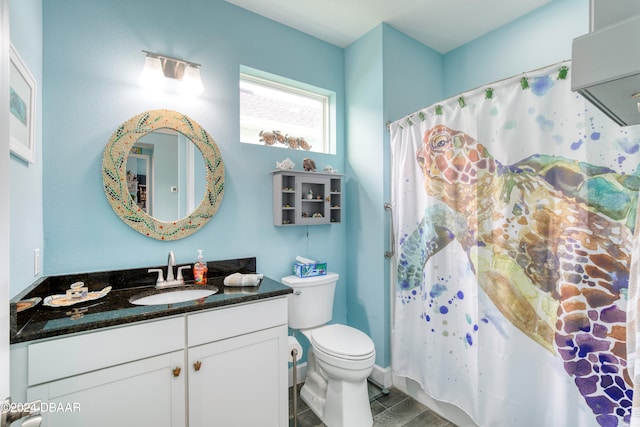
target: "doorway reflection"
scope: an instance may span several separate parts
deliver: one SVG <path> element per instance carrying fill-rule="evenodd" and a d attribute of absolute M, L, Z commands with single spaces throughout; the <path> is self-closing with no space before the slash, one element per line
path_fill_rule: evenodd
<path fill-rule="evenodd" d="M 158 220 L 167 222 L 171 222 L 185 217 L 194 211 L 202 196 L 196 201 L 196 194 L 204 195 L 206 188 L 206 177 L 203 157 L 192 142 L 181 133 L 170 129 L 160 129 L 143 136 L 134 144 L 127 159 L 127 181 L 129 193 L 138 206 L 148 214 Z"/>

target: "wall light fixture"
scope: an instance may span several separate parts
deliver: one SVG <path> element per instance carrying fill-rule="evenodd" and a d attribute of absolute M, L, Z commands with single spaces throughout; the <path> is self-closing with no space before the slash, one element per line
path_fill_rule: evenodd
<path fill-rule="evenodd" d="M 143 85 L 154 89 L 161 89 L 168 78 L 180 81 L 180 90 L 186 94 L 197 95 L 202 93 L 204 89 L 200 74 L 199 64 L 143 50 L 141 51 L 146 55 L 145 60 L 144 68 L 140 77 L 140 80 Z"/>

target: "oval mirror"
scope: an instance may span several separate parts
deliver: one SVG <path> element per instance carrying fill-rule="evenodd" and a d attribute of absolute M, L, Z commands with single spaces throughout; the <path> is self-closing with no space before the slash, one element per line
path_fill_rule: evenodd
<path fill-rule="evenodd" d="M 138 115 L 125 122 L 114 132 L 104 152 L 102 169 L 105 194 L 116 214 L 128 225 L 144 235 L 160 240 L 177 240 L 188 236 L 198 230 L 216 214 L 224 193 L 224 165 L 217 145 L 208 133 L 196 122 L 187 116 L 171 110 L 151 110 Z M 204 196 L 197 207 L 194 202 L 203 192 Z M 167 159 L 174 160 L 168 167 Z M 178 172 L 167 172 L 174 167 Z M 199 150 L 201 157 L 196 154 L 195 147 Z M 204 191 L 201 188 L 204 175 Z"/>

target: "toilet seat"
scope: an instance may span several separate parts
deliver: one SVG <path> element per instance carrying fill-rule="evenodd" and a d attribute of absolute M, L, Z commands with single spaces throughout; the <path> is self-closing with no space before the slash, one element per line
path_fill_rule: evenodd
<path fill-rule="evenodd" d="M 314 348 L 327 354 L 334 357 L 346 360 L 364 360 L 370 358 L 375 352 L 375 347 L 373 342 L 369 336 L 359 330 L 345 325 L 337 324 L 333 324 L 306 331 L 307 335 Z"/>

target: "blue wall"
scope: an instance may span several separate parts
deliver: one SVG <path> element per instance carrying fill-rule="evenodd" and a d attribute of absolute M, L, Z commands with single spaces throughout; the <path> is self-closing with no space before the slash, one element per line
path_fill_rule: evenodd
<path fill-rule="evenodd" d="M 11 0 L 9 4 L 10 12 L 10 40 L 36 81 L 37 87 L 35 134 L 35 147 L 36 161 L 32 165 L 12 155 L 10 161 L 10 228 L 11 232 L 10 245 L 11 256 L 10 265 L 10 285 L 9 294 L 11 298 L 38 278 L 34 274 L 34 249 L 39 248 L 43 257 L 44 253 L 43 212 L 43 178 L 42 128 L 43 106 L 42 99 L 43 63 L 42 0 Z M 39 268 L 42 272 L 42 262 Z"/>
<path fill-rule="evenodd" d="M 142 266 L 164 263 L 169 250 L 175 251 L 178 263 L 194 262 L 197 249 L 203 249 L 206 259 L 257 256 L 259 271 L 277 279 L 288 274 L 296 254 L 326 260 L 333 271 L 345 273 L 346 228 L 344 224 L 327 226 L 281 228 L 272 225 L 271 174 L 276 162 L 289 157 L 300 167 L 305 153 L 239 143 L 239 69 L 242 64 L 333 91 L 337 94 L 338 147 L 344 146 L 344 123 L 343 50 L 219 0 L 101 1 L 61 0 L 44 3 L 44 61 L 46 73 L 44 82 L 45 134 L 44 186 L 45 274 L 54 274 Z M 172 109 L 185 113 L 201 124 L 218 143 L 225 165 L 225 195 L 217 215 L 199 232 L 181 241 L 165 242 L 153 240 L 133 231 L 117 217 L 107 202 L 102 189 L 101 165 L 103 150 L 111 135 L 122 122 L 143 111 L 158 108 Z M 187 99 L 169 91 L 153 97 L 139 86 L 138 79 L 144 60 L 143 49 L 200 63 L 205 92 L 197 98 Z M 319 167 L 330 164 L 344 172 L 344 150 L 340 148 L 336 155 L 312 155 Z M 337 293 L 336 320 L 344 321 L 346 317 L 346 295 L 342 285 Z"/>
<path fill-rule="evenodd" d="M 376 364 L 385 366 L 388 335 L 385 326 L 388 322 L 387 311 L 384 305 L 384 257 L 375 249 L 382 247 L 384 241 L 382 199 L 381 190 L 384 186 L 382 173 L 384 160 L 382 154 L 384 138 L 383 95 L 383 54 L 382 49 L 383 27 L 378 26 L 347 48 L 345 52 L 345 82 L 347 98 L 346 118 L 347 124 L 347 171 L 348 181 L 346 202 L 348 214 L 348 274 L 347 278 L 348 316 L 350 323 L 370 335 L 376 344 Z"/>
<path fill-rule="evenodd" d="M 572 39 L 587 33 L 589 29 L 589 0 L 552 0 L 550 3 L 510 23 L 450 52 L 445 56 L 444 67 L 444 94 L 447 98 L 489 83 L 559 62 L 571 59 Z"/>
<path fill-rule="evenodd" d="M 442 62 L 441 55 L 385 24 L 380 24 L 345 50 L 345 82 L 347 94 L 347 159 L 348 191 L 347 206 L 349 215 L 348 228 L 348 320 L 350 324 L 368 333 L 376 343 L 377 354 L 376 364 L 384 367 L 390 365 L 390 318 L 389 261 L 384 258 L 384 253 L 389 247 L 389 221 L 382 205 L 389 200 L 388 184 L 389 168 L 389 135 L 384 124 L 422 106 L 425 102 L 441 100 Z"/>
<path fill-rule="evenodd" d="M 530 14 L 443 56 L 383 23 L 343 50 L 219 0 L 155 1 L 11 0 L 11 37 L 42 87 L 37 163 L 28 167 L 12 157 L 11 236 L 12 296 L 33 283 L 33 249 L 44 245 L 44 273 L 55 274 L 134 267 L 163 263 L 169 250 L 175 251 L 179 263 L 194 262 L 197 249 L 204 249 L 207 260 L 256 255 L 260 271 L 276 279 L 287 274 L 296 254 L 325 260 L 341 276 L 334 311 L 335 322 L 347 322 L 369 333 L 376 343 L 378 366 L 390 365 L 390 315 L 389 262 L 382 256 L 389 247 L 388 218 L 382 204 L 389 200 L 389 136 L 384 124 L 450 96 L 496 80 L 570 58 L 572 38 L 587 31 L 589 0 L 555 0 Z M 102 191 L 101 165 L 103 148 L 118 125 L 144 110 L 170 108 L 190 115 L 210 133 L 220 148 L 226 167 L 226 194 L 217 215 L 201 232 L 178 242 L 158 242 L 134 232 L 114 214 Z M 272 225 L 270 171 L 287 156 L 300 166 L 305 153 L 239 143 L 238 73 L 241 64 L 334 91 L 337 103 L 337 155 L 313 154 L 318 166 L 330 164 L 346 174 L 346 208 L 341 225 L 281 228 Z M 143 61 L 142 49 L 201 62 L 205 94 L 187 100 L 170 91 L 152 97 L 137 84 Z M 29 196 L 25 199 L 23 183 L 28 186 Z"/>

